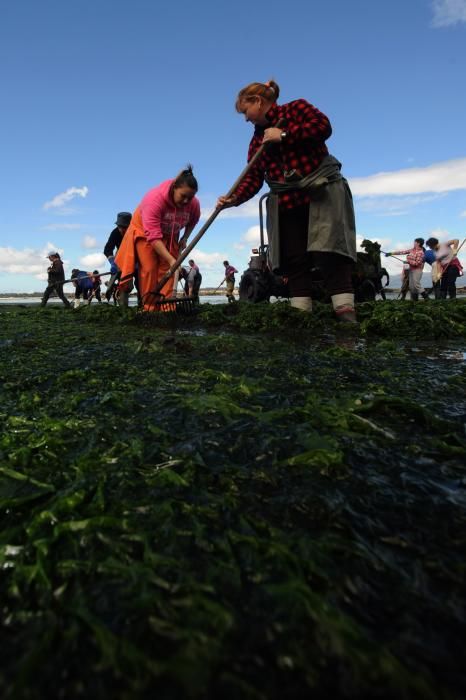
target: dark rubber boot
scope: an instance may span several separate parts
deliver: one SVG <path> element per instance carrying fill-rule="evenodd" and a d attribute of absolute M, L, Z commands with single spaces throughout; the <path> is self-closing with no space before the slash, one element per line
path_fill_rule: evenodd
<path fill-rule="evenodd" d="M 411 293 L 411 300 L 416 301 L 418 301 L 419 297 L 419 294 L 417 293 Z"/>

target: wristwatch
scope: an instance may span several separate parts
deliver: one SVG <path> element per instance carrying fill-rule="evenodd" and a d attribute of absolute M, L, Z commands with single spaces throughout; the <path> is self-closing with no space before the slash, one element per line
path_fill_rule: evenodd
<path fill-rule="evenodd" d="M 287 135 L 288 135 L 286 131 L 282 131 L 280 136 L 281 140 L 282 141 L 286 139 Z"/>

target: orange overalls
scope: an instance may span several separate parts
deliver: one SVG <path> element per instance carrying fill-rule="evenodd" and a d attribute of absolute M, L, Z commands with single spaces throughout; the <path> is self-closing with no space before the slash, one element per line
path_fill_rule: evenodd
<path fill-rule="evenodd" d="M 139 281 L 139 291 L 144 311 L 157 311 L 161 309 L 154 303 L 161 300 L 160 295 L 154 295 L 153 291 L 162 277 L 169 269 L 169 264 L 156 253 L 152 246 L 147 240 L 144 231 L 140 206 L 138 206 L 133 214 L 130 225 L 127 229 L 114 261 L 121 271 L 120 287 L 123 291 L 127 290 L 133 277 L 137 274 Z M 160 290 L 160 294 L 168 298 L 172 296 L 174 280 L 172 276 Z M 176 259 L 179 254 L 179 243 L 173 237 L 170 243 L 170 252 Z M 138 268 L 136 271 L 136 263 L 138 263 Z"/>

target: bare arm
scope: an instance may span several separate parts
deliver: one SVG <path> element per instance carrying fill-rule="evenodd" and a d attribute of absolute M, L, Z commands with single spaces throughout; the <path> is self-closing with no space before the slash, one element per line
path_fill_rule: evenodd
<path fill-rule="evenodd" d="M 176 260 L 171 254 L 161 239 L 158 239 L 152 242 L 152 246 L 155 252 L 163 259 L 169 263 L 170 267 L 174 264 Z"/>

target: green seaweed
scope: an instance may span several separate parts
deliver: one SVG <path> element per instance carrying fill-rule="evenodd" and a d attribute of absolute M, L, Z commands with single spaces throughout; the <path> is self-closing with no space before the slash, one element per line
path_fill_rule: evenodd
<path fill-rule="evenodd" d="M 329 307 L 319 304 L 313 317 L 296 311 L 285 302 L 271 305 L 203 305 L 195 316 L 150 315 L 109 307 L 1 309 L 0 552 L 2 603 L 0 689 L 3 698 L 244 698 L 253 699 L 319 697 L 372 698 L 462 698 L 466 679 L 462 651 L 466 537 L 464 361 L 454 359 L 465 343 L 465 302 L 361 304 L 359 327 L 338 326 Z"/>

